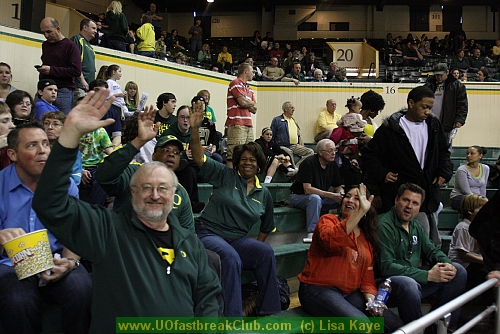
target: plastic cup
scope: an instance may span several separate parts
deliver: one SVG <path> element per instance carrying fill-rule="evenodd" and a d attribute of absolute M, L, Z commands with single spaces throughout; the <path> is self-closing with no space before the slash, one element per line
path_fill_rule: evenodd
<path fill-rule="evenodd" d="M 47 230 L 44 229 L 29 233 L 18 237 L 6 242 L 3 246 L 12 263 L 19 280 L 29 277 L 54 267 L 53 259 Z"/>

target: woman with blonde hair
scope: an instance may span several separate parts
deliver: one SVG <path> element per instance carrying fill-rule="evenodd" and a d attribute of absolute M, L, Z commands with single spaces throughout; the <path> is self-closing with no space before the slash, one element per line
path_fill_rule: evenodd
<path fill-rule="evenodd" d="M 7 63 L 1 62 L 0 63 L 0 101 L 4 101 L 8 94 L 16 90 L 16 88 L 15 87 L 11 85 L 12 77 L 11 67 Z"/>
<path fill-rule="evenodd" d="M 106 18 L 109 27 L 108 38 L 108 46 L 113 49 L 126 52 L 126 36 L 128 32 L 128 25 L 127 20 L 125 16 L 122 12 L 122 6 L 121 2 L 115 0 L 110 3 L 107 9 Z"/>

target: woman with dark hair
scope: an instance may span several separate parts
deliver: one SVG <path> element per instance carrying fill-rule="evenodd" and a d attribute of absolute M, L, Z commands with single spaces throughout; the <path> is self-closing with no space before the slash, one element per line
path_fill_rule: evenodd
<path fill-rule="evenodd" d="M 284 151 L 272 140 L 273 132 L 269 127 L 265 127 L 262 131 L 262 136 L 254 141 L 260 145 L 267 160 L 266 175 L 264 183 L 270 183 L 277 169 L 278 169 L 285 173 L 287 176 L 292 177 L 298 172 L 298 168 L 294 168 L 290 160 L 290 156 Z"/>
<path fill-rule="evenodd" d="M 250 43 L 251 47 L 258 48 L 261 44 L 261 38 L 259 30 L 255 30 L 253 35 L 250 41 Z"/>
<path fill-rule="evenodd" d="M 199 134 L 200 126 L 203 121 L 205 112 L 203 101 L 197 101 L 193 106 L 190 116 L 191 133 L 190 146 L 193 159 L 200 170 L 199 175 L 213 185 L 213 192 L 202 214 L 196 221 L 195 228 L 198 236 L 207 249 L 217 252 L 221 260 L 223 292 L 225 303 L 225 316 L 242 317 L 241 270 L 253 270 L 259 290 L 256 308 L 256 315 L 267 315 L 279 312 L 281 308 L 276 275 L 276 263 L 273 249 L 264 242 L 270 232 L 274 230 L 273 199 L 268 189 L 260 185 L 256 174 L 266 168 L 266 159 L 259 145 L 253 142 L 235 147 L 233 154 L 233 169 L 214 160 L 205 158 Z M 259 235 L 256 239 L 246 236 L 252 227 L 261 219 Z"/>
<path fill-rule="evenodd" d="M 488 180 L 490 170 L 488 165 L 481 163 L 481 160 L 488 150 L 484 147 L 475 145 L 467 148 L 466 159 L 467 163 L 458 167 L 455 176 L 454 188 L 450 194 L 450 205 L 452 209 L 460 211 L 460 204 L 464 197 L 470 194 L 478 194 L 486 198 L 486 187 Z"/>
<path fill-rule="evenodd" d="M 6 98 L 8 94 L 16 90 L 16 88 L 15 87 L 11 85 L 12 77 L 11 67 L 7 63 L 1 62 L 0 63 L 0 101 L 5 101 Z"/>
<path fill-rule="evenodd" d="M 342 199 L 339 216 L 328 214 L 322 216 L 315 228 L 305 268 L 298 276 L 300 282 L 299 299 L 304 310 L 314 316 L 329 317 L 366 317 L 368 313 L 366 309 L 366 304 L 369 299 L 373 300 L 377 291 L 373 270 L 374 260 L 379 251 L 377 215 L 371 204 L 373 197 L 368 194 L 365 186 L 361 184 L 350 188 Z M 404 324 L 391 310 L 384 310 L 384 333 L 391 333 Z"/>
<path fill-rule="evenodd" d="M 12 115 L 13 121 L 16 126 L 22 124 L 32 122 L 35 118 L 35 113 L 34 108 L 33 99 L 29 93 L 25 91 L 20 90 L 16 90 L 8 95 L 5 102 L 9 107 L 11 111 Z"/>

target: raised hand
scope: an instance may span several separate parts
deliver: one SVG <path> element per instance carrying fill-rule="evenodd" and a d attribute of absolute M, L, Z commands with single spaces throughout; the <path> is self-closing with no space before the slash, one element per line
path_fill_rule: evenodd
<path fill-rule="evenodd" d="M 73 148 L 77 146 L 81 137 L 85 134 L 101 127 L 105 127 L 115 122 L 111 119 L 101 120 L 102 116 L 108 111 L 115 98 L 113 97 L 109 97 L 109 89 L 102 89 L 96 93 L 93 91 L 89 92 L 80 103 L 71 110 L 68 114 L 61 134 L 58 140 L 63 147 Z"/>
<path fill-rule="evenodd" d="M 372 194 L 368 199 L 367 196 L 367 192 L 366 187 L 362 182 L 359 186 L 359 189 L 355 189 L 359 197 L 359 211 L 364 215 L 370 208 L 374 197 Z"/>
<path fill-rule="evenodd" d="M 154 121 L 157 111 L 152 105 L 145 108 L 144 112 L 138 113 L 138 134 L 137 138 L 143 142 L 147 142 L 152 139 L 157 135 L 159 127 L 161 123 L 159 121 L 154 125 Z"/>
<path fill-rule="evenodd" d="M 198 128 L 201 124 L 203 121 L 205 113 L 205 105 L 203 101 L 197 101 L 191 109 L 190 107 L 190 124 L 191 128 L 195 127 Z"/>

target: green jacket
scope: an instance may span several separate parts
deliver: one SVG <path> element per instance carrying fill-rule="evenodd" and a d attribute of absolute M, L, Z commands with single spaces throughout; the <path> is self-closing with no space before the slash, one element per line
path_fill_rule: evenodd
<path fill-rule="evenodd" d="M 139 169 L 141 165 L 137 163 L 130 163 L 135 155 L 140 152 L 133 145 L 127 144 L 106 157 L 98 167 L 95 177 L 97 181 L 106 193 L 110 196 L 115 196 L 113 210 L 120 213 L 126 213 L 131 214 L 134 212 L 132 206 L 132 196 L 130 190 L 130 180 L 133 174 Z M 189 196 L 183 186 L 179 184 L 175 196 L 173 209 L 172 213 L 178 218 L 181 226 L 194 232 L 194 220 Z"/>
<path fill-rule="evenodd" d="M 125 42 L 126 41 L 126 37 L 128 33 L 128 25 L 126 17 L 123 13 L 118 13 L 116 14 L 109 10 L 106 14 L 106 21 L 109 27 L 108 39 L 113 40 L 117 40 Z"/>
<path fill-rule="evenodd" d="M 429 262 L 433 265 L 439 262 L 453 263 L 440 249 L 432 243 L 417 220 L 412 220 L 409 224 L 410 233 L 407 233 L 397 218 L 393 207 L 390 211 L 379 216 L 379 239 L 381 252 L 378 263 L 382 277 L 397 276 L 408 276 L 423 284 L 428 283 L 428 270 L 420 269 L 418 266 L 421 259 Z M 411 237 L 411 246 L 410 243 L 410 235 Z"/>
<path fill-rule="evenodd" d="M 205 249 L 195 234 L 180 227 L 176 217 L 171 214 L 168 218 L 168 223 L 171 229 L 174 248 L 176 256 L 167 273 L 169 265 L 162 257 L 152 239 L 136 215 L 120 214 L 104 208 L 91 205 L 67 195 L 72 165 L 76 159 L 77 149 L 66 149 L 56 142 L 39 181 L 33 200 L 33 207 L 42 223 L 67 247 L 78 254 L 92 261 L 93 269 L 92 323 L 89 333 L 114 333 L 116 317 L 161 316 L 177 317 L 186 316 L 217 316 L 218 306 L 216 298 L 221 289 L 215 272 L 209 268 Z"/>
<path fill-rule="evenodd" d="M 95 74 L 96 70 L 95 65 L 95 53 L 93 48 L 91 44 L 80 34 L 71 37 L 71 39 L 77 46 L 79 50 L 80 54 L 80 59 L 82 63 L 82 72 L 84 76 L 85 81 L 89 84 L 95 79 Z M 75 78 L 75 81 L 79 89 L 83 89 L 79 78 Z"/>

